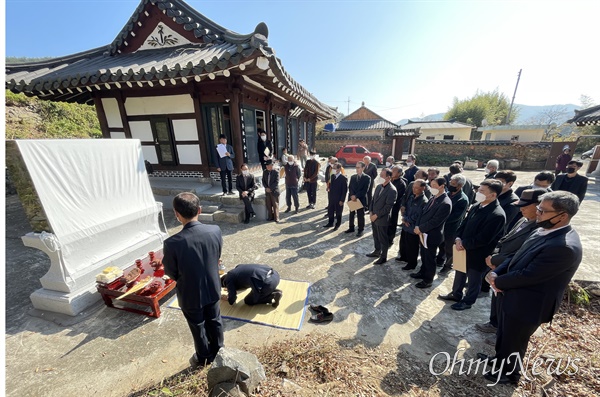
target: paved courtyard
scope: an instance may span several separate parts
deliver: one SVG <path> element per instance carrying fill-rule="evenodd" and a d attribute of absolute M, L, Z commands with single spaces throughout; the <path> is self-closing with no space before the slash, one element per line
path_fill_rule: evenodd
<path fill-rule="evenodd" d="M 308 281 L 312 284 L 309 302 L 327 306 L 336 315 L 332 323 L 322 325 L 305 322 L 300 332 L 283 330 L 225 319 L 225 344 L 242 349 L 312 332 L 320 332 L 339 340 L 356 339 L 369 346 L 384 344 L 402 348 L 419 360 L 428 361 L 432 354 L 441 351 L 453 352 L 460 346 L 467 348 L 466 354 L 470 355 L 487 348 L 483 341 L 484 336 L 475 331 L 473 324 L 486 321 L 491 298 L 480 299 L 470 311 L 454 312 L 435 297 L 441 293 L 448 293 L 454 276 L 438 277 L 430 290 L 414 289 L 414 281 L 392 259 L 382 266 L 373 266 L 371 259 L 364 256 L 374 248 L 370 225 L 361 239 L 342 233 L 347 227 L 347 209 L 339 232 L 321 228 L 325 223 L 326 192 L 321 185 L 316 210 L 301 210 L 299 214 L 282 214 L 282 223 L 258 221 L 248 224 L 222 224 L 225 245 L 222 259 L 228 268 L 243 263 L 263 263 L 277 268 L 283 278 Z M 31 315 L 32 305 L 28 296 L 40 286 L 38 280 L 49 269 L 49 260 L 42 252 L 22 246 L 20 237 L 30 230 L 17 196 L 8 196 L 6 202 L 6 396 L 68 396 L 83 395 L 122 396 L 186 369 L 193 344 L 187 325 L 180 311 L 162 306 L 162 317 L 155 319 L 107 308 L 100 303 L 86 312 L 81 321 L 71 324 L 47 314 L 42 318 Z M 584 258 L 575 279 L 600 280 L 596 269 L 600 259 L 599 234 L 600 214 L 600 186 L 591 181 L 587 195 L 573 224 L 580 234 L 584 247 Z M 536 172 L 518 172 L 517 184 L 530 184 Z M 171 234 L 180 229 L 170 211 L 165 212 Z M 484 179 L 482 170 L 465 172 L 476 183 Z M 301 209 L 307 205 L 306 194 L 301 196 Z M 398 253 L 397 238 L 390 255 Z"/>

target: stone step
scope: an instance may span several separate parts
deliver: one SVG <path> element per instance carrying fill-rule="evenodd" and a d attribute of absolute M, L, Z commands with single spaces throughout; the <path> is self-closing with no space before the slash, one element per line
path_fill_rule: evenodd
<path fill-rule="evenodd" d="M 227 207 L 222 207 L 222 208 L 211 213 L 204 213 L 204 212 L 199 215 L 199 221 L 203 223 L 209 223 L 213 224 L 226 223 L 238 224 L 243 222 L 245 214 L 243 209 Z"/>

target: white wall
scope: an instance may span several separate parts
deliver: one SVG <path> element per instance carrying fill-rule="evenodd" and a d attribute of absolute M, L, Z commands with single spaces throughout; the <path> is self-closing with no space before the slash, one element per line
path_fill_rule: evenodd
<path fill-rule="evenodd" d="M 125 108 L 128 116 L 137 115 L 179 114 L 182 113 L 194 113 L 194 105 L 192 97 L 188 94 L 181 95 L 174 95 L 151 97 L 130 97 L 125 100 Z"/>
<path fill-rule="evenodd" d="M 130 130 L 133 139 L 139 139 L 143 142 L 152 142 L 153 138 L 150 121 L 133 121 L 129 123 Z"/>
<path fill-rule="evenodd" d="M 126 139 L 125 133 L 123 132 L 119 132 L 111 131 L 110 133 L 110 137 L 113 139 Z"/>
<path fill-rule="evenodd" d="M 176 149 L 178 154 L 180 164 L 191 164 L 198 165 L 202 164 L 200 152 L 199 145 L 196 144 L 192 145 L 176 145 Z"/>
<path fill-rule="evenodd" d="M 117 100 L 114 98 L 102 98 L 101 100 L 102 104 L 106 117 L 109 128 L 122 128 L 123 126 L 121 116 L 119 109 Z"/>
<path fill-rule="evenodd" d="M 173 126 L 175 139 L 178 141 L 191 140 L 196 141 L 199 139 L 197 130 L 196 119 L 184 119 L 182 120 L 172 120 L 172 124 Z"/>

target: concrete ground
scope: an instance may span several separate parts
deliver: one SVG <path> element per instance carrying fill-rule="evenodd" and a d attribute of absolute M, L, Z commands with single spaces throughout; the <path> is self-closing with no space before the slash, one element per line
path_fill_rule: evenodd
<path fill-rule="evenodd" d="M 284 278 L 312 282 L 309 302 L 327 306 L 336 315 L 332 323 L 322 325 L 305 322 L 300 332 L 283 330 L 225 319 L 225 344 L 242 349 L 312 332 L 320 332 L 342 341 L 356 339 L 370 346 L 383 344 L 400 348 L 413 354 L 417 360 L 428 362 L 432 355 L 439 351 L 453 352 L 464 346 L 468 357 L 479 351 L 492 351 L 483 341 L 485 336 L 475 331 L 473 324 L 486 321 L 489 311 L 490 298 L 479 299 L 471 310 L 456 313 L 435 297 L 441 293 L 449 293 L 454 275 L 435 279 L 433 288 L 426 290 L 415 289 L 413 280 L 392 260 L 398 249 L 397 238 L 391 250 L 391 260 L 383 266 L 373 266 L 370 258 L 364 256 L 374 248 L 370 226 L 361 239 L 342 233 L 347 227 L 347 209 L 340 230 L 323 229 L 326 200 L 325 189 L 321 186 L 316 210 L 303 210 L 298 214 L 282 214 L 282 224 L 254 221 L 249 224 L 221 224 L 225 244 L 222 258 L 227 268 L 242 263 L 264 263 L 275 267 Z M 123 396 L 185 369 L 193 349 L 192 339 L 181 312 L 162 305 L 162 317 L 155 319 L 95 305 L 73 322 L 46 314 L 35 316 L 28 296 L 40 286 L 38 280 L 49 268 L 49 259 L 39 251 L 23 246 L 19 238 L 30 230 L 17 196 L 6 198 L 6 396 L 79 396 L 84 395 Z M 600 280 L 596 268 L 599 261 L 600 185 L 591 181 L 586 198 L 573 222 L 583 241 L 584 259 L 574 279 Z M 518 172 L 518 183 L 527 184 L 533 180 L 535 172 Z M 164 214 L 172 234 L 179 230 L 170 210 Z M 476 183 L 484 179 L 482 170 L 465 172 Z M 301 196 L 301 209 L 307 205 L 306 194 Z"/>

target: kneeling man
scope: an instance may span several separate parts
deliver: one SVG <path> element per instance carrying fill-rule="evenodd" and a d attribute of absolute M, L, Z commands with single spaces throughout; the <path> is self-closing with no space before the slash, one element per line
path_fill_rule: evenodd
<path fill-rule="evenodd" d="M 253 264 L 239 265 L 221 277 L 221 284 L 223 288 L 227 288 L 228 294 L 227 299 L 230 305 L 236 304 L 237 296 L 237 291 L 251 288 L 251 292 L 245 297 L 244 301 L 246 305 L 267 304 L 271 304 L 273 308 L 277 308 L 282 296 L 282 291 L 276 288 L 280 281 L 280 276 L 275 270 L 268 266 Z"/>

